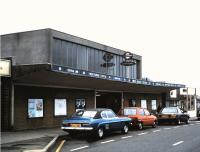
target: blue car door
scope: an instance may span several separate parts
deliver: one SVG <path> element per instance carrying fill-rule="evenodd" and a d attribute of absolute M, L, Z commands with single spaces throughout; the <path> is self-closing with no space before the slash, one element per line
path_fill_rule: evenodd
<path fill-rule="evenodd" d="M 109 111 L 106 111 L 107 117 L 107 119 L 110 125 L 110 129 L 113 130 L 120 130 L 121 128 L 121 123 L 120 118 L 117 117 L 114 113 L 114 111 L 113 113 L 110 109 Z"/>

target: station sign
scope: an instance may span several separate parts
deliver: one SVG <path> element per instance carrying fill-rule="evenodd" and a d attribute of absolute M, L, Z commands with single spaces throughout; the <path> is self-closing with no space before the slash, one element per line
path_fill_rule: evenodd
<path fill-rule="evenodd" d="M 196 89 L 194 88 L 180 88 L 180 95 L 195 95 L 196 93 Z"/>
<path fill-rule="evenodd" d="M 88 71 L 84 70 L 76 69 L 71 68 L 57 65 L 52 65 L 52 71 L 66 73 L 66 74 L 70 74 L 79 76 L 94 77 L 92 78 L 105 79 L 114 81 L 118 81 L 130 83 L 142 85 L 146 85 L 160 87 L 175 87 L 179 88 L 184 87 L 184 85 L 178 84 L 174 84 L 161 82 L 145 81 L 146 80 L 133 79 L 121 77 L 115 76 L 104 74 L 93 72 Z"/>
<path fill-rule="evenodd" d="M 1 59 L 0 60 L 0 76 L 10 77 L 11 75 L 11 60 Z"/>
<path fill-rule="evenodd" d="M 126 66 L 132 66 L 132 65 L 136 64 L 136 61 L 133 56 L 133 53 L 129 52 L 125 52 L 123 56 L 123 63 L 122 61 L 121 65 Z"/>
<path fill-rule="evenodd" d="M 170 93 L 170 98 L 177 98 L 177 90 L 175 89 L 176 90 L 171 90 Z"/>
<path fill-rule="evenodd" d="M 107 67 L 112 67 L 116 65 L 112 62 L 112 61 L 114 57 L 114 55 L 110 53 L 106 52 L 103 56 L 103 61 L 104 59 L 105 63 L 101 64 L 101 66 L 106 68 Z"/>

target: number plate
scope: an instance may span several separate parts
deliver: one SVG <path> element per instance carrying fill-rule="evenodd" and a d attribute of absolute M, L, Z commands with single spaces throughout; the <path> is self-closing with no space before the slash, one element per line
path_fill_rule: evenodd
<path fill-rule="evenodd" d="M 76 127 L 74 128 L 78 127 L 81 127 L 81 124 L 70 124 L 71 127 Z"/>
<path fill-rule="evenodd" d="M 169 116 L 167 115 L 163 115 L 160 117 L 165 118 L 169 118 Z"/>

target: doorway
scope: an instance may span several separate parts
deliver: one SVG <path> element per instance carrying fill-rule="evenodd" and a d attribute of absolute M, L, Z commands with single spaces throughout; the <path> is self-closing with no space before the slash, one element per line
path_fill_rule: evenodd
<path fill-rule="evenodd" d="M 111 109 L 116 113 L 118 113 L 121 108 L 121 102 L 122 94 L 118 92 L 117 93 L 115 92 L 107 92 L 97 91 L 96 94 L 96 108 L 107 108 Z"/>

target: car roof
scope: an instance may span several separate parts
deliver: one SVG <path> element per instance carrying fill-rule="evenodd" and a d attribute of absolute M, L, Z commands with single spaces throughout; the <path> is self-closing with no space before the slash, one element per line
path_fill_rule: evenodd
<path fill-rule="evenodd" d="M 111 110 L 112 112 L 112 109 L 104 108 L 92 108 L 90 109 L 84 109 L 82 110 L 91 111 L 98 111 L 99 112 L 107 110 Z"/>
<path fill-rule="evenodd" d="M 145 109 L 147 108 L 137 107 L 124 107 L 124 109 Z"/>
<path fill-rule="evenodd" d="M 168 107 L 165 107 L 162 109 L 167 108 L 179 108 L 176 106 L 172 106 Z"/>

